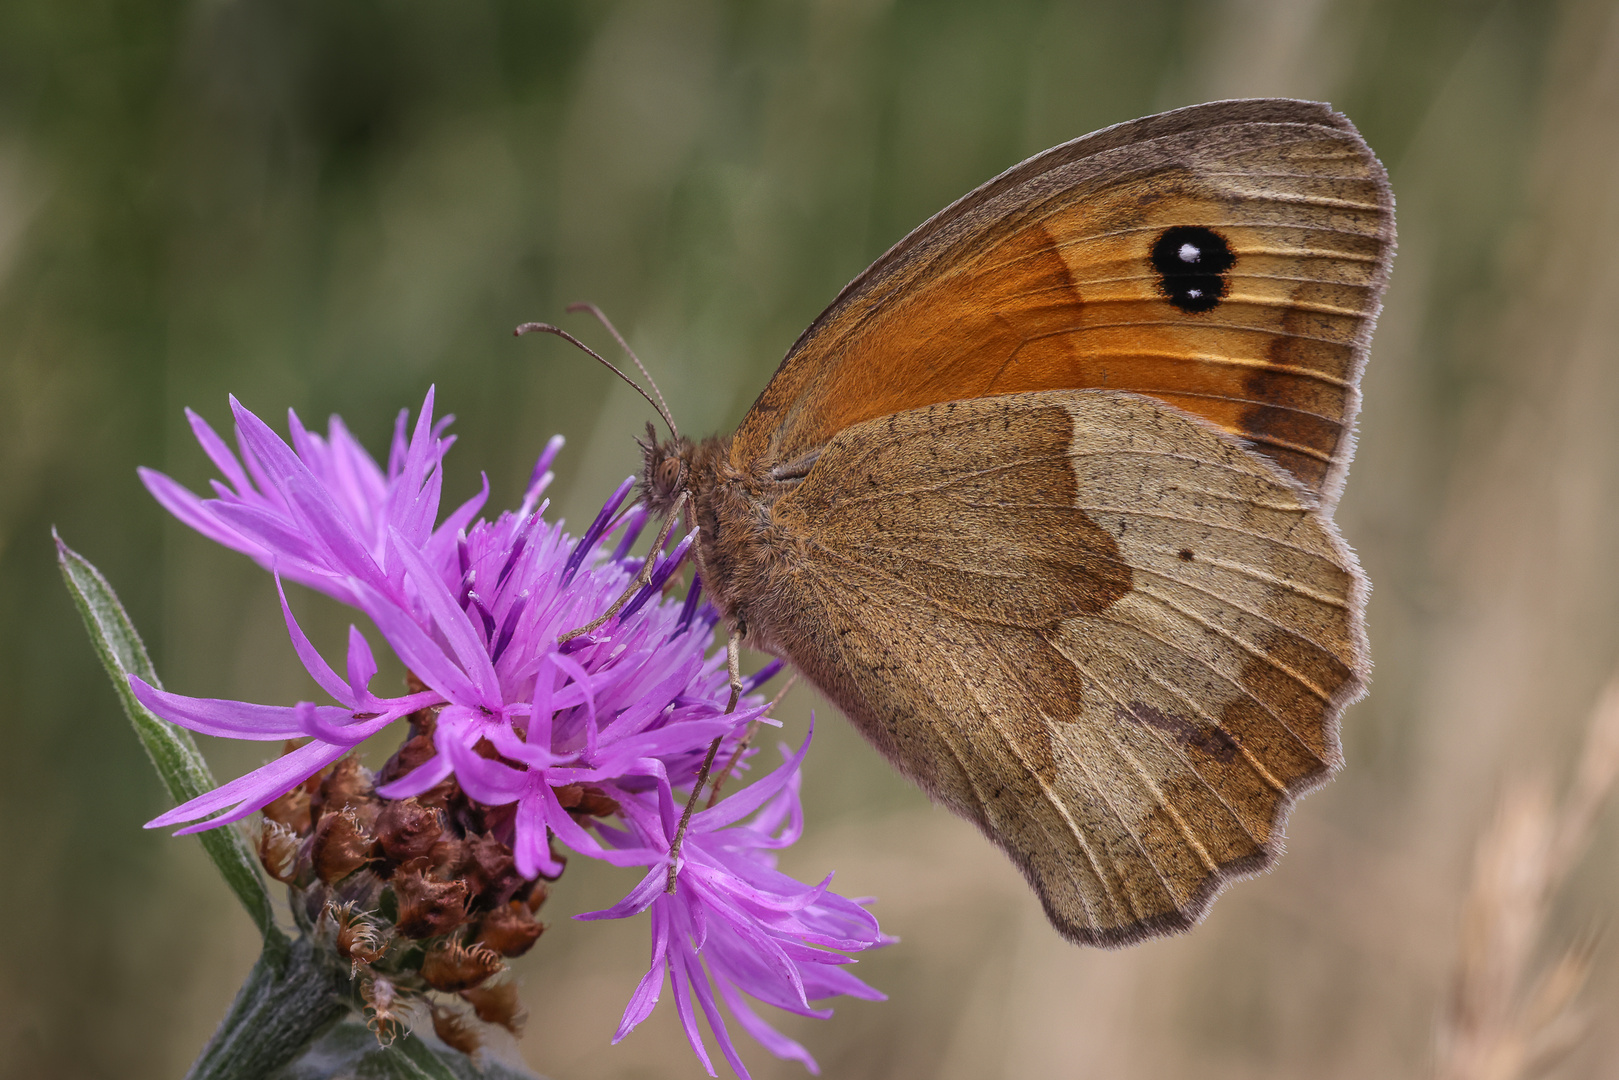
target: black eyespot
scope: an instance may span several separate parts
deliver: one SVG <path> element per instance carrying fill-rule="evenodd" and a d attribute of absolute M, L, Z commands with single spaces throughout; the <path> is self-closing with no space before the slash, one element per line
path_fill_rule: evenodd
<path fill-rule="evenodd" d="M 1193 551 L 1183 547 L 1178 553 L 1179 558 L 1184 561 L 1193 561 L 1195 557 Z"/>
<path fill-rule="evenodd" d="M 1208 228 L 1197 226 L 1178 226 L 1166 230 L 1152 248 L 1149 260 L 1159 276 L 1159 288 L 1169 301 L 1181 310 L 1194 313 L 1208 311 L 1217 306 L 1226 294 L 1228 283 L 1225 275 L 1235 263 L 1235 257 L 1225 239 Z"/>

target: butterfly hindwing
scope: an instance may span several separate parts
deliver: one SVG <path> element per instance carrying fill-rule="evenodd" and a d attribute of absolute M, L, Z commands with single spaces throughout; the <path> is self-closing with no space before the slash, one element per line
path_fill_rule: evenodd
<path fill-rule="evenodd" d="M 1292 799 L 1322 781 L 1338 761 L 1337 714 L 1362 691 L 1365 665 L 1359 570 L 1326 519 L 1286 476 L 1210 425 L 1147 398 L 1121 393 L 1056 391 L 946 403 L 861 422 L 833 436 L 808 475 L 772 505 L 772 544 L 797 553 L 768 605 L 750 605 L 750 633 L 794 661 L 904 773 L 979 826 L 1025 871 L 1058 928 L 1077 941 L 1114 945 L 1195 922 L 1224 881 L 1262 867 L 1278 852 L 1282 823 Z"/>

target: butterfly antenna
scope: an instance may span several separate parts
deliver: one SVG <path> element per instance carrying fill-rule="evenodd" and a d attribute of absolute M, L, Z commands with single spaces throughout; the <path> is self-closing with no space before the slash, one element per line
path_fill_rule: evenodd
<path fill-rule="evenodd" d="M 521 336 L 533 332 L 542 332 L 560 337 L 594 358 L 634 389 L 658 412 L 668 427 L 673 437 L 678 438 L 678 430 L 666 406 L 661 403 L 661 393 L 656 401 L 637 383 L 612 363 L 568 332 L 548 323 L 530 322 L 518 326 L 514 331 L 514 336 Z M 613 331 L 616 338 L 617 332 Z"/>
<path fill-rule="evenodd" d="M 650 372 L 603 311 L 593 304 L 586 302 L 580 302 L 569 305 L 565 310 L 570 313 L 586 311 L 593 315 L 607 330 L 640 371 L 663 407 L 661 412 L 667 421 L 670 414 L 666 402 Z"/>

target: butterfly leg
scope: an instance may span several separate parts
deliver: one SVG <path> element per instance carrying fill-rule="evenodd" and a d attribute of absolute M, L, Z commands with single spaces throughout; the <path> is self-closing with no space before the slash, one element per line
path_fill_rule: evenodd
<path fill-rule="evenodd" d="M 665 892 L 672 895 L 676 890 L 679 854 L 690 820 L 723 740 L 723 734 L 713 740 L 698 771 L 691 793 L 686 803 L 676 835 L 671 845 L 669 870 Z M 733 713 L 743 689 L 740 671 L 740 644 L 743 633 L 741 625 L 731 627 L 727 643 L 727 661 L 731 694 L 725 715 Z"/>
<path fill-rule="evenodd" d="M 706 806 L 711 807 L 719 800 L 722 787 L 736 767 L 745 751 L 750 746 L 760 724 L 761 718 L 755 718 L 747 727 L 724 767 L 709 786 L 709 795 Z M 797 681 L 799 675 L 794 671 L 787 678 L 777 693 L 768 704 L 765 715 L 769 715 L 783 699 Z"/>

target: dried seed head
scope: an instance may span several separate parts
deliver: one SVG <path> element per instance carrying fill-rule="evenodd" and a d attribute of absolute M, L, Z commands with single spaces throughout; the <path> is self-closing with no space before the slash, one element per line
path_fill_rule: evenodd
<path fill-rule="evenodd" d="M 432 1018 L 435 1035 L 447 1045 L 470 1057 L 480 1049 L 482 1041 L 480 1034 L 469 1016 L 457 1009 L 434 1003 L 432 1007 Z"/>
<path fill-rule="evenodd" d="M 376 839 L 366 831 L 352 807 L 346 807 L 338 813 L 328 813 L 321 818 L 314 835 L 311 853 L 314 869 L 321 880 L 329 884 L 344 878 L 370 861 L 376 850 Z"/>
<path fill-rule="evenodd" d="M 329 904 L 324 915 L 334 925 L 333 946 L 338 955 L 351 962 L 351 977 L 357 975 L 360 968 L 375 963 L 383 954 L 392 935 L 390 929 L 374 922 L 352 904 Z"/>
<path fill-rule="evenodd" d="M 517 870 L 510 848 L 489 833 L 479 837 L 468 838 L 466 842 L 467 863 L 466 876 L 474 892 L 487 907 L 504 904 L 525 880 Z"/>
<path fill-rule="evenodd" d="M 433 846 L 423 863 L 428 868 L 431 875 L 441 880 L 449 880 L 459 876 L 466 870 L 468 856 L 465 843 L 459 838 L 444 834 Z"/>
<path fill-rule="evenodd" d="M 418 871 L 396 873 L 391 882 L 397 897 L 399 912 L 394 926 L 402 936 L 419 939 L 446 933 L 465 922 L 469 892 L 466 881 L 434 882 Z"/>
<path fill-rule="evenodd" d="M 584 815 L 603 817 L 617 814 L 619 807 L 617 801 L 606 795 L 600 788 L 579 784 L 570 784 L 552 789 L 562 808 Z"/>
<path fill-rule="evenodd" d="M 295 836 L 307 835 L 312 825 L 310 792 L 301 785 L 287 792 L 263 807 L 262 812 L 266 819 L 284 826 Z"/>
<path fill-rule="evenodd" d="M 329 892 L 334 902 L 350 904 L 362 911 L 375 912 L 379 906 L 386 882 L 368 866 L 349 876 L 331 888 Z"/>
<path fill-rule="evenodd" d="M 291 883 L 297 875 L 298 868 L 297 864 L 301 840 L 293 829 L 279 821 L 267 818 L 263 823 L 258 848 L 258 855 L 265 870 L 274 880 L 284 883 Z"/>
<path fill-rule="evenodd" d="M 390 859 L 400 863 L 429 854 L 443 831 L 439 811 L 420 806 L 414 799 L 386 802 L 377 820 L 376 837 Z"/>
<path fill-rule="evenodd" d="M 490 911 L 481 922 L 476 940 L 505 957 L 518 957 L 527 952 L 544 932 L 545 925 L 535 920 L 524 901 L 514 900 L 508 904 Z"/>
<path fill-rule="evenodd" d="M 466 831 L 471 834 L 491 833 L 497 835 L 511 836 L 513 832 L 518 803 L 511 802 L 496 806 L 487 806 L 475 803 L 470 804 L 472 824 Z"/>
<path fill-rule="evenodd" d="M 431 734 L 424 733 L 414 735 L 403 743 L 385 764 L 378 777 L 382 783 L 388 783 L 411 772 L 435 756 L 437 752 Z"/>
<path fill-rule="evenodd" d="M 490 948 L 480 944 L 469 947 L 453 942 L 442 942 L 429 950 L 421 966 L 421 976 L 432 988 L 446 992 L 458 992 L 476 987 L 504 968 L 504 963 L 498 954 Z"/>
<path fill-rule="evenodd" d="M 586 787 L 578 805 L 578 812 L 595 817 L 607 817 L 617 814 L 620 808 L 618 802 L 599 789 L 591 787 Z"/>
<path fill-rule="evenodd" d="M 520 1035 L 528 1015 L 520 1003 L 515 982 L 493 982 L 461 993 L 461 997 L 472 1005 L 478 1017 L 486 1023 L 497 1024 L 506 1028 L 515 1035 Z"/>
<path fill-rule="evenodd" d="M 400 992 L 393 982 L 383 977 L 374 975 L 362 982 L 361 995 L 364 1002 L 368 1027 L 383 1045 L 389 1045 L 398 1035 L 401 1027 L 400 1008 L 402 1004 Z"/>
<path fill-rule="evenodd" d="M 367 822 L 374 820 L 377 807 L 377 798 L 371 776 L 355 757 L 340 758 L 323 778 L 312 801 L 312 814 L 317 822 L 326 815 L 347 808 L 355 808 L 359 820 Z"/>
<path fill-rule="evenodd" d="M 459 801 L 464 801 L 464 797 L 457 782 L 451 777 L 415 797 L 420 805 L 437 809 L 447 812 Z"/>

